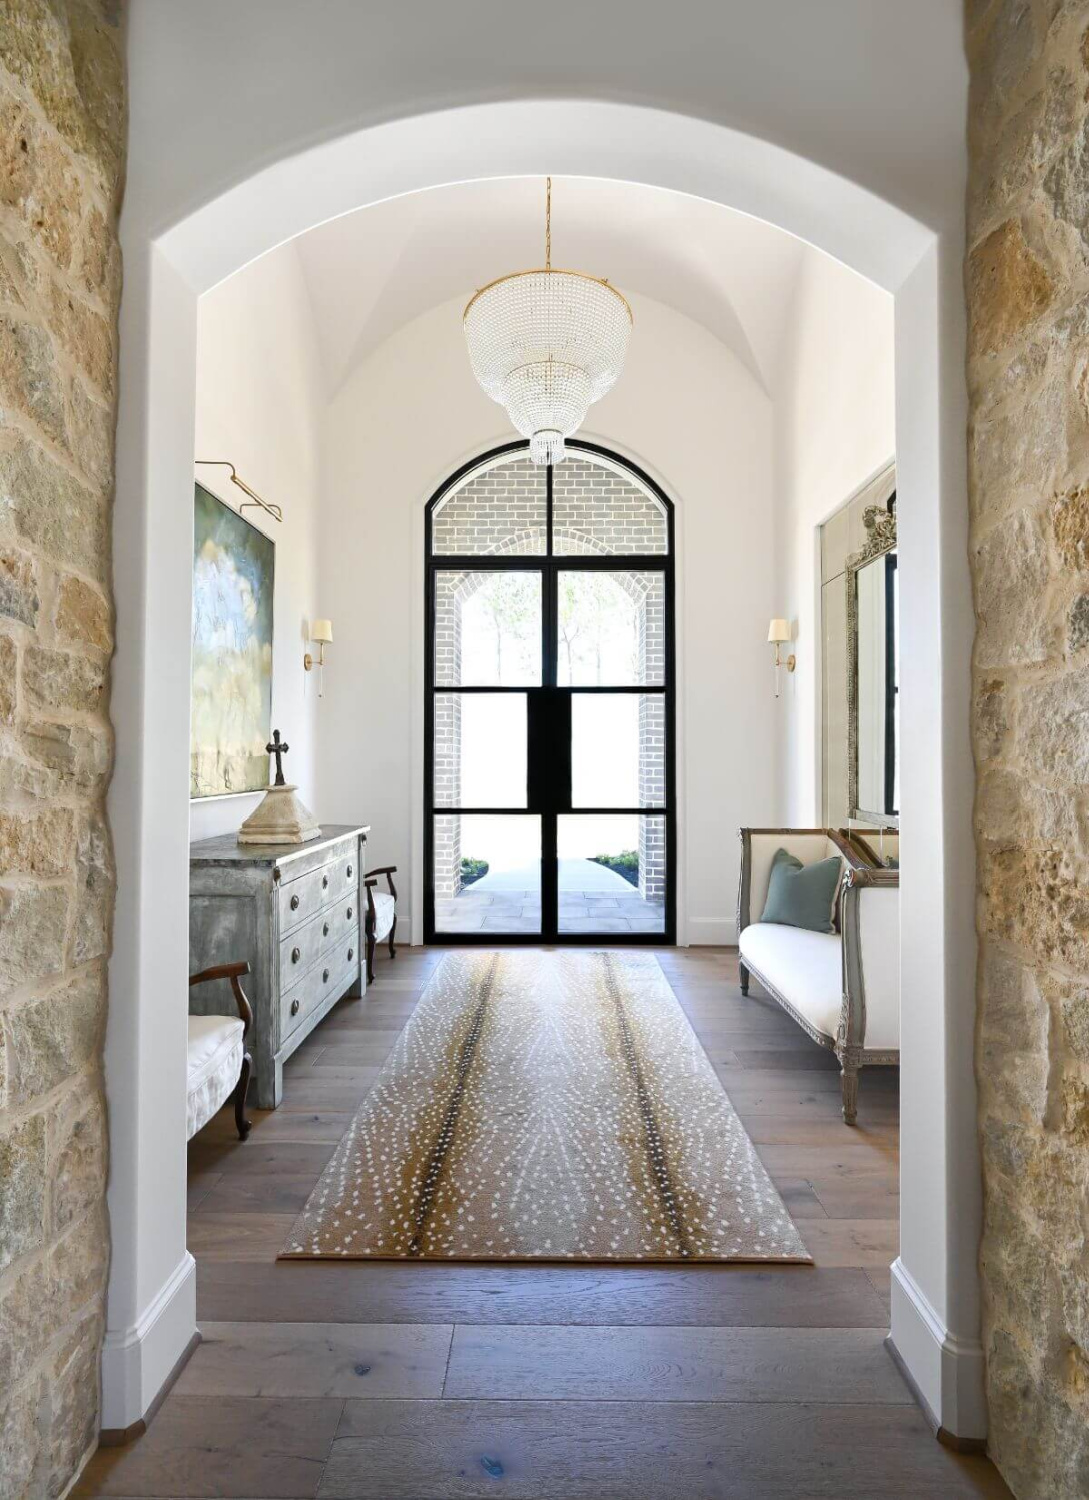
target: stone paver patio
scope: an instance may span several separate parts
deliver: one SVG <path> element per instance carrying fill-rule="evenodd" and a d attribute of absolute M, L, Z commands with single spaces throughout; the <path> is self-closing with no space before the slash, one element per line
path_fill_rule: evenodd
<path fill-rule="evenodd" d="M 588 933 L 663 932 L 665 923 L 664 904 L 645 901 L 636 888 L 613 871 L 590 860 L 578 858 L 559 859 L 559 924 L 561 932 Z M 531 933 L 540 932 L 541 918 L 538 868 L 526 867 L 490 872 L 454 897 L 436 900 L 436 926 L 439 932 Z"/>

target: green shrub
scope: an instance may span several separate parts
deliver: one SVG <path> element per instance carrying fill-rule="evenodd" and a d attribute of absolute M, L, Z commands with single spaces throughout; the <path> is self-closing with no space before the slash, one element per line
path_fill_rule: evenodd
<path fill-rule="evenodd" d="M 612 870 L 620 875 L 632 885 L 637 887 L 639 880 L 639 856 L 637 851 L 631 850 L 615 855 L 600 855 L 591 857 L 592 861 Z"/>
<path fill-rule="evenodd" d="M 462 856 L 460 870 L 462 887 L 470 885 L 485 875 L 489 869 L 489 864 L 487 860 Z"/>

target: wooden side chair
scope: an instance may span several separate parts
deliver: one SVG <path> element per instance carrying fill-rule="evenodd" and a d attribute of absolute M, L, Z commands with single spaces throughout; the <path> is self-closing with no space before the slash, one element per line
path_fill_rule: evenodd
<path fill-rule="evenodd" d="M 249 963 L 244 961 L 213 967 L 190 976 L 189 987 L 221 979 L 229 980 L 239 1017 L 189 1014 L 188 1021 L 187 1086 L 187 1139 L 191 1139 L 218 1111 L 233 1093 L 236 1126 L 240 1140 L 245 1140 L 252 1128 L 244 1110 L 252 1068 L 252 1057 L 243 1044 L 252 1024 L 252 1010 L 239 981 L 250 972 Z"/>
<path fill-rule="evenodd" d="M 387 939 L 391 959 L 395 959 L 396 906 L 397 894 L 392 877 L 397 871 L 396 865 L 376 869 L 365 873 L 364 881 L 367 894 L 367 906 L 365 930 L 367 950 L 367 983 L 374 983 L 373 957 L 376 943 Z M 388 885 L 388 893 L 377 890 L 378 878 L 385 874 Z"/>

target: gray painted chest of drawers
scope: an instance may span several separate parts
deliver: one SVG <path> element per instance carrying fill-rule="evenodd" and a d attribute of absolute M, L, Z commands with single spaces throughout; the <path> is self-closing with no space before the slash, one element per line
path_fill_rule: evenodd
<path fill-rule="evenodd" d="M 246 959 L 252 974 L 242 982 L 254 1011 L 254 1028 L 248 1044 L 254 1058 L 256 1107 L 271 1110 L 281 1103 L 283 1063 L 344 995 L 361 996 L 365 983 L 361 893 L 367 826 L 327 825 L 318 839 L 298 846 L 241 846 L 233 835 L 197 841 L 190 845 L 189 954 L 191 973 L 218 964 Z M 190 992 L 190 1012 L 232 1014 L 235 1007 L 224 980 Z"/>

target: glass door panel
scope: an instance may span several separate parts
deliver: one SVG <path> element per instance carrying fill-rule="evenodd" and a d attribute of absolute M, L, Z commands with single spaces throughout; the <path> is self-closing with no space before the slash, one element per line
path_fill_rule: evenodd
<path fill-rule="evenodd" d="M 433 816 L 433 874 L 436 934 L 541 934 L 541 818 L 533 815 L 481 815 L 448 813 Z"/>
<path fill-rule="evenodd" d="M 500 808 L 523 809 L 527 808 L 527 701 L 525 693 L 459 693 L 437 692 L 434 696 L 433 806 L 437 808 Z"/>
<path fill-rule="evenodd" d="M 557 819 L 558 893 L 558 931 L 567 934 L 605 934 L 664 933 L 666 926 L 667 853 L 664 818 L 635 814 L 562 815 Z"/>
<path fill-rule="evenodd" d="M 662 572 L 582 570 L 559 571 L 555 649 L 558 686 L 604 686 L 665 685 L 665 581 Z"/>
<path fill-rule="evenodd" d="M 479 686 L 525 686 L 541 684 L 542 658 L 542 574 L 537 571 L 469 571 L 437 570 L 434 579 L 434 683 L 440 687 Z"/>
<path fill-rule="evenodd" d="M 583 693 L 576 690 L 572 695 L 571 732 L 572 808 L 615 808 L 666 807 L 666 707 L 664 694 L 614 693 Z"/>

